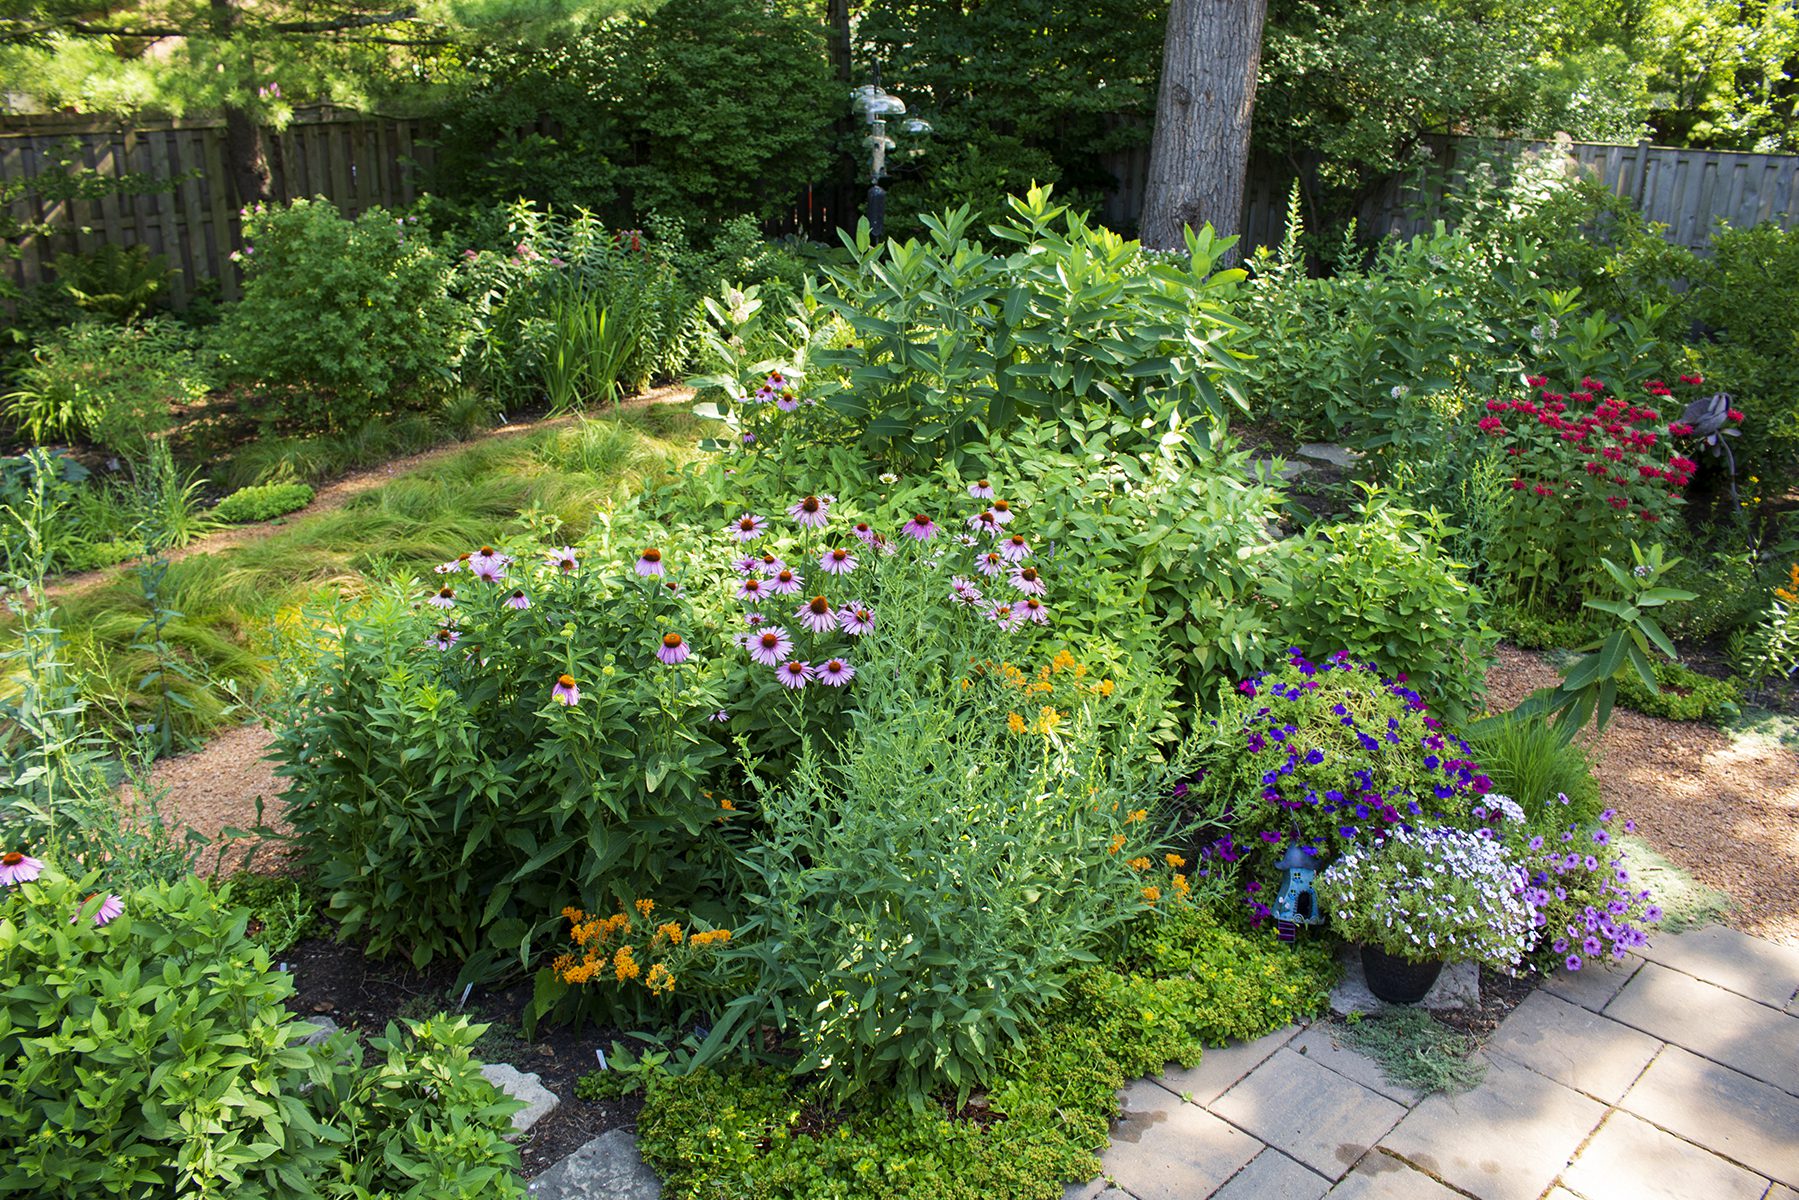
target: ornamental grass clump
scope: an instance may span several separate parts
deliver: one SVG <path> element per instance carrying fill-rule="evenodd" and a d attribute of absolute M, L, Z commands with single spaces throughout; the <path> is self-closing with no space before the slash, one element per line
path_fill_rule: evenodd
<path fill-rule="evenodd" d="M 1351 848 L 1400 830 L 1468 819 L 1473 806 L 1489 787 L 1467 744 L 1427 714 L 1424 698 L 1401 677 L 1392 680 L 1342 651 L 1317 664 L 1292 650 L 1284 668 L 1245 679 L 1224 703 L 1201 760 L 1205 768 L 1181 798 L 1204 814 L 1221 816 L 1229 832 L 1206 847 L 1207 870 L 1241 873 L 1253 917 L 1265 918 L 1273 865 L 1287 846 L 1297 845 L 1322 863 Z"/>
<path fill-rule="evenodd" d="M 1442 825 L 1420 830 L 1394 828 L 1379 843 L 1353 846 L 1317 878 L 1319 902 L 1335 931 L 1348 939 L 1411 961 L 1475 961 L 1506 972 L 1518 969 L 1533 933 L 1537 918 L 1526 896 L 1527 874 L 1496 838 Z"/>

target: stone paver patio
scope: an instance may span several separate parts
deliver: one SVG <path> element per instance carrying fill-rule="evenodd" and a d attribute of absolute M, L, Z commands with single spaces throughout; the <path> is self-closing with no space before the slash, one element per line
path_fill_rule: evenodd
<path fill-rule="evenodd" d="M 1374 1062 L 1333 1040 L 1331 1026 L 1289 1027 L 1252 1042 L 1207 1051 L 1200 1065 L 1127 1086 L 1099 1178 L 1067 1187 L 1064 1200 L 1580 1200 L 1799 1200 L 1799 951 L 1718 927 L 1658 938 L 1643 958 L 1554 978 L 1513 1011 L 1482 1050 L 1489 1067 L 1483 1084 L 1461 1095 L 1420 1097 L 1385 1080 Z M 653 1200 L 660 1189 L 625 1132 L 613 1130 L 532 1182 L 536 1198 Z"/>
<path fill-rule="evenodd" d="M 1068 1187 L 1065 1200 L 1467 1200 L 1799 1200 L 1799 951 L 1718 927 L 1658 938 L 1642 959 L 1556 978 L 1524 1000 L 1482 1050 L 1490 1066 L 1483 1084 L 1461 1095 L 1420 1098 L 1385 1081 L 1375 1063 L 1332 1039 L 1330 1026 L 1291 1027 L 1253 1042 L 1207 1052 L 1200 1066 L 1127 1087 L 1101 1179 Z"/>

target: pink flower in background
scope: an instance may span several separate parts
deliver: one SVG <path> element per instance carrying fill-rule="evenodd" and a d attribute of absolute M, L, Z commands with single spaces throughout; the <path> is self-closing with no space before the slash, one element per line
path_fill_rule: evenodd
<path fill-rule="evenodd" d="M 573 706 L 579 703 L 580 692 L 575 679 L 571 675 L 564 674 L 559 676 L 552 689 L 551 697 L 556 703 L 566 706 Z"/>
<path fill-rule="evenodd" d="M 1008 501 L 997 499 L 991 502 L 990 510 L 995 520 L 1002 526 L 1012 521 L 1015 515 L 1012 511 Z"/>
<path fill-rule="evenodd" d="M 748 543 L 760 537 L 766 529 L 767 523 L 762 517 L 751 514 L 745 514 L 727 526 L 727 532 L 736 537 L 739 542 Z"/>
<path fill-rule="evenodd" d="M 829 497 L 807 495 L 788 508 L 787 513 L 803 528 L 822 528 L 828 522 Z"/>
<path fill-rule="evenodd" d="M 11 851 L 0 855 L 0 885 L 11 886 L 37 879 L 41 873 L 44 865 L 40 860 L 18 851 Z"/>
<path fill-rule="evenodd" d="M 572 573 L 578 567 L 576 552 L 573 548 L 564 546 L 550 552 L 548 557 L 551 564 L 564 574 Z"/>
<path fill-rule="evenodd" d="M 780 666 L 777 673 L 780 683 L 785 687 L 796 690 L 802 688 L 814 675 L 808 663 L 796 660 L 787 662 Z"/>
<path fill-rule="evenodd" d="M 838 620 L 825 596 L 819 594 L 797 609 L 794 615 L 799 622 L 815 634 L 829 631 L 837 625 Z"/>
<path fill-rule="evenodd" d="M 440 629 L 429 639 L 427 644 L 441 651 L 446 651 L 454 646 L 460 639 L 460 633 L 453 629 L 446 627 Z"/>
<path fill-rule="evenodd" d="M 662 637 L 656 656 L 663 664 L 676 665 L 686 660 L 690 654 L 690 649 L 680 634 L 671 632 Z"/>
<path fill-rule="evenodd" d="M 803 578 L 796 572 L 788 568 L 783 567 L 774 574 L 768 583 L 768 590 L 777 594 L 786 595 L 799 594 L 803 584 Z"/>
<path fill-rule="evenodd" d="M 839 547 L 825 551 L 819 559 L 820 569 L 829 574 L 840 575 L 852 572 L 858 566 L 857 561 L 848 550 Z"/>
<path fill-rule="evenodd" d="M 764 553 L 757 558 L 758 567 L 764 575 L 773 575 L 787 566 L 783 559 L 772 553 Z"/>
<path fill-rule="evenodd" d="M 853 527 L 853 533 L 860 540 L 871 547 L 877 543 L 878 536 L 867 522 L 857 522 Z"/>
<path fill-rule="evenodd" d="M 1018 562 L 1032 553 L 1027 540 L 1021 535 L 1014 534 L 1004 539 L 998 546 L 999 553 L 1008 561 Z"/>
<path fill-rule="evenodd" d="M 512 560 L 509 556 L 501 553 L 491 547 L 484 546 L 469 558 L 468 564 L 469 570 L 477 576 L 491 582 L 498 579 Z"/>
<path fill-rule="evenodd" d="M 995 602 L 985 612 L 987 618 L 1007 630 L 1015 628 L 1023 619 L 1023 614 L 1020 608 L 1008 602 Z"/>
<path fill-rule="evenodd" d="M 1003 530 L 1003 524 L 990 508 L 968 519 L 968 523 L 971 528 L 990 537 L 997 537 Z"/>
<path fill-rule="evenodd" d="M 779 627 L 771 626 L 748 636 L 746 645 L 753 660 L 762 665 L 774 667 L 780 665 L 792 647 L 792 643 L 786 631 Z"/>
<path fill-rule="evenodd" d="M 504 603 L 506 607 L 516 610 L 528 610 L 532 604 L 524 591 L 515 589 Z"/>
<path fill-rule="evenodd" d="M 1006 560 L 999 552 L 989 551 L 978 555 L 976 561 L 977 570 L 984 575 L 993 576 L 1000 574 L 1006 568 Z"/>
<path fill-rule="evenodd" d="M 752 604 L 759 603 L 768 592 L 763 580 L 755 576 L 750 576 L 740 581 L 737 593 L 738 598 Z"/>
<path fill-rule="evenodd" d="M 989 480 L 981 479 L 968 486 L 968 493 L 970 497 L 978 499 L 992 499 L 995 491 Z"/>
<path fill-rule="evenodd" d="M 843 631 L 853 636 L 862 636 L 874 631 L 874 616 L 870 608 L 859 602 L 850 602 L 842 606 L 837 613 L 837 622 Z"/>
<path fill-rule="evenodd" d="M 855 676 L 854 669 L 845 660 L 833 658 L 813 669 L 814 678 L 823 685 L 835 687 L 842 686 Z"/>
<path fill-rule="evenodd" d="M 1018 607 L 1024 620 L 1036 624 L 1047 624 L 1049 620 L 1049 610 L 1036 595 L 1027 595 Z"/>
<path fill-rule="evenodd" d="M 653 547 L 642 550 L 634 565 L 634 570 L 637 575 L 647 577 L 664 575 L 665 571 L 661 551 Z"/>
<path fill-rule="evenodd" d="M 759 572 L 761 565 L 760 559 L 750 555 L 746 555 L 734 561 L 733 566 L 734 570 L 741 575 L 748 576 Z"/>
<path fill-rule="evenodd" d="M 427 600 L 427 604 L 447 610 L 453 608 L 455 604 L 455 593 L 452 587 L 445 585 Z"/>
<path fill-rule="evenodd" d="M 954 576 L 951 582 L 951 587 L 954 597 L 962 603 L 971 605 L 979 603 L 983 598 L 983 593 L 972 581 L 960 576 Z"/>
<path fill-rule="evenodd" d="M 901 527 L 901 532 L 906 536 L 921 542 L 929 540 L 937 534 L 937 526 L 927 514 L 916 513 Z"/>
<path fill-rule="evenodd" d="M 443 563 L 434 568 L 435 572 L 441 575 L 447 575 L 457 573 L 462 570 L 463 563 L 461 559 L 458 559 Z"/>
<path fill-rule="evenodd" d="M 93 912 L 91 918 L 93 924 L 97 927 L 103 926 L 115 919 L 123 913 L 123 901 L 118 895 L 108 894 L 102 899 L 99 893 L 88 897 L 78 912 L 70 918 L 70 923 L 75 924 L 81 916 L 95 900 L 101 900 L 98 906 Z"/>

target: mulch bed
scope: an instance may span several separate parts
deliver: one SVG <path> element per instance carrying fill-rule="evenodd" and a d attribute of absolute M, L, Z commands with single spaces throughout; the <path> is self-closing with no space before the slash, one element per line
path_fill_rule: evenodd
<path fill-rule="evenodd" d="M 615 1127 L 634 1128 L 642 1104 L 641 1095 L 591 1102 L 575 1096 L 576 1080 L 597 1068 L 595 1049 L 608 1049 L 622 1034 L 609 1028 L 539 1026 L 537 1041 L 525 1042 L 521 1030 L 522 1013 L 532 993 L 528 978 L 499 991 L 475 988 L 462 1011 L 491 1027 L 476 1052 L 486 1062 L 507 1062 L 522 1072 L 535 1073 L 562 1101 L 554 1112 L 540 1121 L 519 1144 L 525 1176 L 538 1174 L 591 1139 Z M 382 1033 L 389 1022 L 405 1017 L 419 1018 L 443 1010 L 456 1011 L 455 969 L 453 964 L 417 972 L 400 960 L 381 962 L 365 958 L 358 947 L 323 938 L 308 938 L 281 956 L 298 989 L 289 1004 L 299 1016 L 327 1016 L 363 1036 Z"/>

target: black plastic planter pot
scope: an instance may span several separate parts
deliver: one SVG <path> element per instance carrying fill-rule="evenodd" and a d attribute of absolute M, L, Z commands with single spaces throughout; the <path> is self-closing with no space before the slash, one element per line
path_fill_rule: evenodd
<path fill-rule="evenodd" d="M 1364 946 L 1362 950 L 1362 968 L 1368 988 L 1377 999 L 1396 1004 L 1416 1004 L 1426 996 L 1442 971 L 1444 963 L 1440 961 L 1418 962 L 1390 955 L 1374 946 Z"/>

